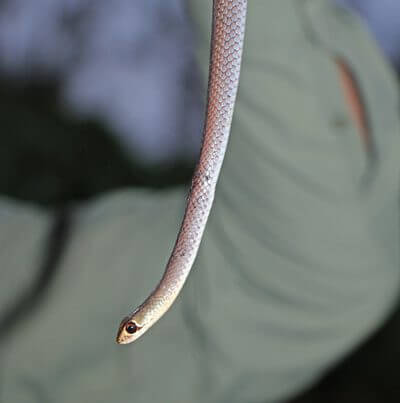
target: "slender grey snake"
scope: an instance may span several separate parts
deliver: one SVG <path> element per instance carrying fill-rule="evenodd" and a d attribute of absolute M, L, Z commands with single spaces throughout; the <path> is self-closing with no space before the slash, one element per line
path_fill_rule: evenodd
<path fill-rule="evenodd" d="M 173 249 L 162 278 L 154 290 L 140 306 L 122 320 L 118 330 L 117 343 L 126 344 L 133 342 L 146 332 L 171 306 L 179 294 L 189 274 L 197 254 L 213 202 L 217 182 L 223 161 L 228 141 L 238 86 L 244 37 L 247 4 L 247 0 L 213 0 L 213 14 L 207 104 L 202 146 L 198 163 L 193 175 L 191 187 L 188 196 L 183 220 Z"/>

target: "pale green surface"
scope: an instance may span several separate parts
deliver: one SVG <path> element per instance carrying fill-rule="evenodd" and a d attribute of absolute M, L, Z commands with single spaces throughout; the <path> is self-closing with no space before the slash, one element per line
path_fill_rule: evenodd
<path fill-rule="evenodd" d="M 160 193 L 137 191 L 116 192 L 82 207 L 77 215 L 68 252 L 46 302 L 34 316 L 28 316 L 4 346 L 2 389 L 4 402 L 162 402 L 166 403 L 229 402 L 275 402 L 307 386 L 362 340 L 387 317 L 397 296 L 400 273 L 398 255 L 399 236 L 398 203 L 400 134 L 395 80 L 364 31 L 351 17 L 322 0 L 250 0 L 242 79 L 231 140 L 208 229 L 195 268 L 176 307 L 135 346 L 119 347 L 113 341 L 120 317 L 144 298 L 159 278 L 176 235 L 184 201 L 183 191 Z M 33 244 L 42 247 L 42 235 L 49 224 L 44 213 L 3 201 L 9 218 L 1 225 L 4 233 L 23 232 L 26 237 L 9 245 L 2 266 L 16 255 L 20 260 L 14 274 L 25 279 L 37 257 Z M 377 158 L 368 159 L 345 108 L 331 56 L 334 52 L 346 57 L 358 77 L 371 118 Z M 190 0 L 199 33 L 199 52 L 204 74 L 207 66 L 209 14 L 205 1 Z M 9 272 L 1 282 L 1 295 L 16 283 Z M 21 207 L 26 217 L 21 223 Z"/>

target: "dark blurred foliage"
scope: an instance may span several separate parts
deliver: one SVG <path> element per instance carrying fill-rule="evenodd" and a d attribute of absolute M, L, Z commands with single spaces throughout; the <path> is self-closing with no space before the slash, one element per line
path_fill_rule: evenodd
<path fill-rule="evenodd" d="M 185 161 L 178 161 L 173 164 L 147 167 L 138 162 L 131 153 L 128 155 L 114 137 L 98 124 L 90 121 L 78 121 L 69 119 L 57 104 L 57 88 L 42 84 L 16 87 L 4 81 L 0 83 L 0 102 L 2 106 L 0 116 L 0 125 L 2 129 L 2 146 L 0 150 L 0 193 L 11 197 L 35 202 L 44 205 L 57 205 L 69 201 L 84 200 L 103 192 L 124 187 L 140 186 L 161 188 L 181 184 L 189 180 L 193 168 Z"/>
<path fill-rule="evenodd" d="M 325 375 L 318 384 L 288 403 L 398 403 L 400 399 L 400 385 L 398 377 L 398 366 L 400 362 L 400 309 L 398 308 L 385 325 L 381 328 L 351 354 Z"/>

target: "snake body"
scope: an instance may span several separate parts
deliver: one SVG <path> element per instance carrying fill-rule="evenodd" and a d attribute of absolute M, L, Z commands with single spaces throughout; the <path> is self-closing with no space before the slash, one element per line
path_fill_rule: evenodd
<path fill-rule="evenodd" d="M 217 182 L 223 161 L 228 141 L 236 96 L 238 88 L 246 18 L 247 0 L 213 0 L 213 14 L 207 104 L 202 146 L 198 163 L 193 175 L 191 187 L 188 195 L 185 213 L 176 241 L 162 278 L 155 289 L 143 303 L 129 315 L 123 319 L 118 330 L 117 343 L 126 344 L 133 342 L 146 332 L 171 306 L 179 294 L 189 274 L 197 254 L 207 221 L 213 202 Z"/>

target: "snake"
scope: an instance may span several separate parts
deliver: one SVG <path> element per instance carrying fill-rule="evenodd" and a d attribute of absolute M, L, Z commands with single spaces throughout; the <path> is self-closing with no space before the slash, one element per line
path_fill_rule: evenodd
<path fill-rule="evenodd" d="M 247 0 L 213 0 L 211 39 L 208 83 L 206 111 L 200 155 L 192 178 L 182 222 L 173 248 L 160 282 L 140 306 L 122 320 L 118 330 L 116 340 L 118 344 L 128 344 L 138 339 L 158 321 L 170 308 L 180 293 L 190 272 L 196 257 L 213 203 L 217 184 L 227 147 L 239 83 L 244 40 L 247 6 Z"/>

